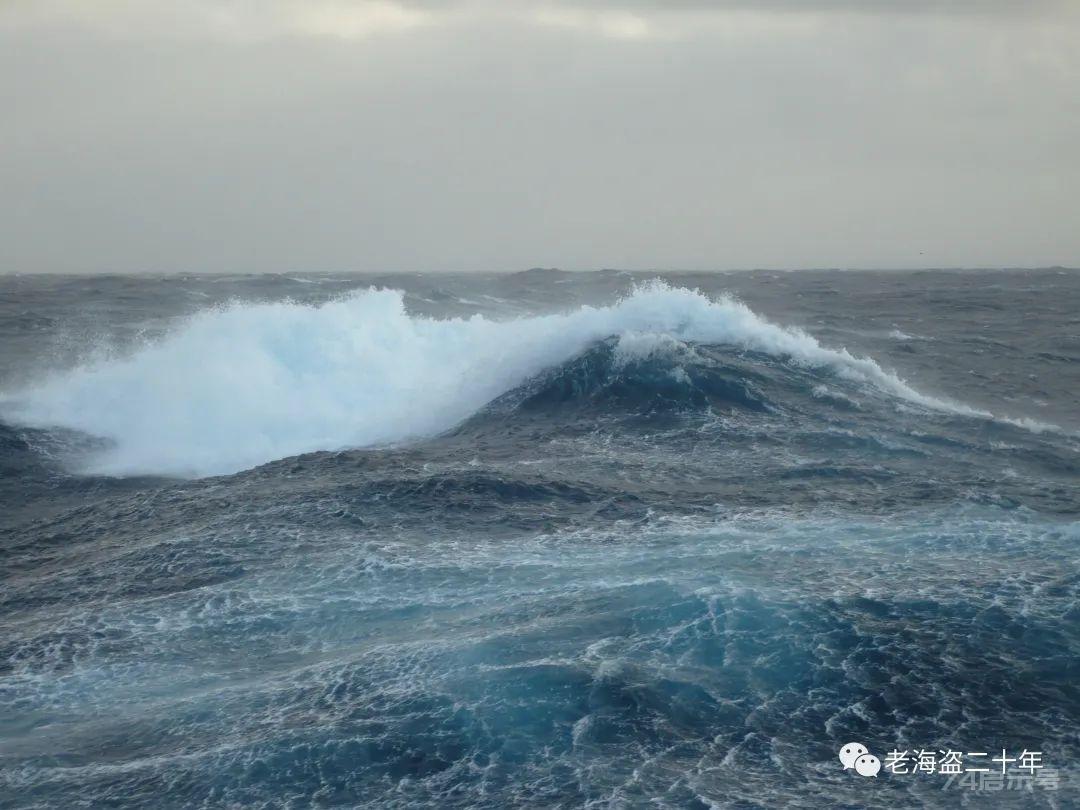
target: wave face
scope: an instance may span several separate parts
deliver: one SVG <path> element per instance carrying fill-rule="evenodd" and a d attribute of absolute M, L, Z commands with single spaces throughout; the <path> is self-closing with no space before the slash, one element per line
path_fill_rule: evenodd
<path fill-rule="evenodd" d="M 409 315 L 401 291 L 371 288 L 318 306 L 293 303 L 238 304 L 200 312 L 164 337 L 121 358 L 102 359 L 52 377 L 7 399 L 8 417 L 30 426 L 67 428 L 109 440 L 112 446 L 89 455 L 80 466 L 84 472 L 115 474 L 151 473 L 190 476 L 228 474 L 273 460 L 313 451 L 387 444 L 436 434 L 456 425 L 488 402 L 548 368 L 567 362 L 598 341 L 615 336 L 614 357 L 622 364 L 670 353 L 689 342 L 733 347 L 787 360 L 798 366 L 827 369 L 844 379 L 870 385 L 920 405 L 989 417 L 987 413 L 922 395 L 872 360 L 825 347 L 808 334 L 768 322 L 739 302 L 657 282 L 639 285 L 611 306 L 582 306 L 570 313 L 496 320 L 482 316 L 442 319 Z"/>

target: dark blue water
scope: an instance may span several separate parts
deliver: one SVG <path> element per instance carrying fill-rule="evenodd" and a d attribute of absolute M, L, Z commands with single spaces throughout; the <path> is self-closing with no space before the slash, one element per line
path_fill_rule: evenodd
<path fill-rule="evenodd" d="M 1080 274 L 1052 270 L 1027 272 L 667 274 L 533 272 L 504 276 L 0 277 L 0 807 L 671 807 L 1080 807 Z M 940 773 L 860 775 L 842 769 L 836 751 L 853 740 L 880 756 L 895 750 L 1036 751 L 1057 780 L 973 790 Z"/>

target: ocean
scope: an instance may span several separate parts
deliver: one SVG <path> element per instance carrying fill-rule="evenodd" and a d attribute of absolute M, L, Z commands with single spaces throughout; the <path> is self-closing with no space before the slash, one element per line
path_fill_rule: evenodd
<path fill-rule="evenodd" d="M 1080 273 L 1065 271 L 574 273 L 538 269 L 516 274 L 0 276 L 0 806 L 7 808 L 733 808 L 1080 807 Z M 852 742 L 892 766 L 866 776 L 837 757 Z M 961 775 L 945 769 L 952 751 L 965 762 Z"/>

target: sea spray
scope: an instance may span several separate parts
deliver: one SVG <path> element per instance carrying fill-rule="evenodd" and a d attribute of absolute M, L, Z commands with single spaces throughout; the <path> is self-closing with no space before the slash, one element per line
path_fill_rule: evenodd
<path fill-rule="evenodd" d="M 83 471 L 110 474 L 150 473 L 189 476 L 227 474 L 281 458 L 312 451 L 379 445 L 433 435 L 454 426 L 489 401 L 540 372 L 570 359 L 599 340 L 621 336 L 624 356 L 657 341 L 721 344 L 769 354 L 806 367 L 827 368 L 842 378 L 866 384 L 925 407 L 985 418 L 990 413 L 922 394 L 871 359 L 823 346 L 806 332 L 769 323 L 737 300 L 652 281 L 635 286 L 628 295 L 608 306 L 583 306 L 571 312 L 498 320 L 481 317 L 437 319 L 409 314 L 399 290 L 370 288 L 318 306 L 293 303 L 238 303 L 197 313 L 167 335 L 119 358 L 105 359 L 51 376 L 0 401 L 4 416 L 27 426 L 69 428 L 107 439 L 112 445 L 83 463 Z"/>

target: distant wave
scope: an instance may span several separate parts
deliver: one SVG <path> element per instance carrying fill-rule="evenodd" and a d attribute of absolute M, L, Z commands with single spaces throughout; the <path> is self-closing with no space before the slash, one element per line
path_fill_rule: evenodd
<path fill-rule="evenodd" d="M 111 447 L 96 454 L 84 471 L 111 474 L 153 473 L 194 476 L 232 473 L 272 460 L 311 451 L 386 444 L 435 434 L 453 427 L 492 400 L 539 373 L 572 359 L 598 341 L 616 338 L 615 355 L 622 362 L 669 350 L 674 341 L 727 345 L 768 354 L 805 367 L 825 368 L 850 381 L 866 384 L 925 407 L 988 418 L 990 413 L 922 394 L 871 359 L 824 347 L 804 332 L 767 322 L 741 303 L 654 281 L 635 287 L 629 295 L 608 307 L 583 306 L 572 312 L 498 321 L 479 316 L 439 320 L 407 314 L 401 291 L 373 288 L 316 307 L 292 303 L 240 304 L 199 312 L 166 337 L 122 357 L 102 360 L 52 376 L 0 400 L 6 418 L 28 426 L 69 428 L 111 440 Z"/>

